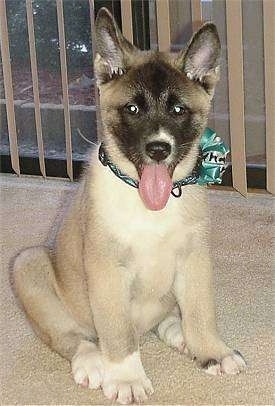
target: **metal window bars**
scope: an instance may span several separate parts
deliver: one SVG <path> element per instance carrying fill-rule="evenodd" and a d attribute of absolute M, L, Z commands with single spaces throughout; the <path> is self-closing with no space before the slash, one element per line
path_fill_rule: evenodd
<path fill-rule="evenodd" d="M 232 171 L 233 187 L 243 195 L 247 195 L 247 175 L 246 171 L 245 134 L 243 49 L 242 30 L 242 0 L 225 0 L 225 11 L 227 42 L 228 70 L 229 114 L 231 147 Z M 271 193 L 275 193 L 275 86 L 275 34 L 274 30 L 275 22 L 275 0 L 263 0 L 264 54 L 266 128 L 266 155 L 267 177 L 266 189 Z M 4 86 L 7 117 L 11 164 L 15 173 L 20 176 L 20 165 L 14 100 L 9 38 L 6 10 L 6 0 L 0 0 L 0 38 Z M 72 133 L 70 119 L 70 107 L 69 103 L 65 29 L 64 30 L 63 0 L 56 0 L 57 21 L 59 41 L 64 116 L 67 176 L 73 181 Z M 37 64 L 35 30 L 33 18 L 32 0 L 26 0 L 27 24 L 29 43 L 36 129 L 40 171 L 42 176 L 46 178 L 45 160 L 39 91 L 39 82 Z M 171 46 L 171 11 L 175 4 L 172 0 L 155 0 L 155 6 L 158 48 L 161 51 L 169 51 Z M 121 0 L 121 11 L 122 31 L 126 38 L 132 42 L 134 37 L 133 26 L 132 0 Z M 190 4 L 191 25 L 194 32 L 202 23 L 202 5 L 201 0 L 184 0 Z M 94 19 L 95 15 L 94 0 L 89 0 L 92 41 L 94 37 Z M 97 92 L 95 92 L 97 106 L 98 102 Z"/>

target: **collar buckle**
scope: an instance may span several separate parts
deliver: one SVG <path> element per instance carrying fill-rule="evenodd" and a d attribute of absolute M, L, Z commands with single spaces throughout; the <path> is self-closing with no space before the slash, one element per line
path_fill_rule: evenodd
<path fill-rule="evenodd" d="M 181 197 L 182 193 L 182 188 L 180 183 L 179 182 L 175 182 L 174 185 L 173 189 L 171 190 L 171 194 L 176 198 L 177 198 Z M 177 193 L 173 190 L 176 189 L 178 189 L 178 192 Z"/>

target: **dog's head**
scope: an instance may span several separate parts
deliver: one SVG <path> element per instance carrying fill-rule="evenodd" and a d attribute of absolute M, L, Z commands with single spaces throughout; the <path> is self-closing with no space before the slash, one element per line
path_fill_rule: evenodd
<path fill-rule="evenodd" d="M 103 128 L 102 136 L 109 158 L 124 172 L 140 181 L 140 192 L 147 207 L 156 210 L 164 207 L 170 194 L 172 181 L 183 178 L 191 172 L 197 160 L 199 139 L 205 128 L 210 105 L 219 76 L 220 42 L 215 25 L 209 23 L 204 25 L 195 33 L 186 49 L 177 54 L 142 51 L 131 44 L 124 38 L 112 16 L 106 8 L 99 10 L 96 22 L 96 40 L 97 52 L 95 60 L 95 71 L 100 92 L 101 113 Z"/>

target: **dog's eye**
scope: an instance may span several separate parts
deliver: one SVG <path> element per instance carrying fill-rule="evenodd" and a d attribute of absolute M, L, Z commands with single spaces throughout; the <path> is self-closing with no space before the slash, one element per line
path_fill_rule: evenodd
<path fill-rule="evenodd" d="M 133 115 L 135 115 L 139 113 L 139 109 L 137 105 L 132 104 L 128 104 L 127 106 L 126 104 L 126 108 L 127 112 Z"/>
<path fill-rule="evenodd" d="M 181 115 L 185 113 L 185 108 L 183 106 L 179 105 L 175 105 L 174 107 L 173 105 L 172 112 L 175 113 L 177 115 Z"/>

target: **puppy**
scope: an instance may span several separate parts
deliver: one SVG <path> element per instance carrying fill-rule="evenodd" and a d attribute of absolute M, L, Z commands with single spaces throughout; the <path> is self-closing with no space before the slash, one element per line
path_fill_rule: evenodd
<path fill-rule="evenodd" d="M 200 366 L 207 372 L 214 375 L 239 373 L 247 365 L 240 353 L 229 348 L 220 338 L 216 329 L 213 292 L 212 267 L 208 245 L 207 203 L 204 188 L 196 184 L 183 187 L 181 198 L 176 198 L 171 193 L 174 184 L 192 173 L 199 157 L 199 140 L 205 129 L 211 101 L 219 75 L 220 42 L 214 24 L 206 24 L 193 36 L 187 48 L 178 54 L 141 51 L 129 43 L 123 36 L 109 11 L 103 8 L 99 12 L 96 23 L 96 47 L 95 70 L 100 93 L 103 142 L 98 159 L 98 150 L 93 151 L 90 165 L 80 183 L 78 191 L 59 230 L 53 252 L 41 247 L 29 248 L 15 259 L 15 281 L 18 295 L 35 331 L 51 348 L 70 361 L 75 382 L 93 389 L 101 387 L 106 397 L 122 404 L 145 401 L 153 391 L 152 385 L 142 366 L 139 350 L 139 336 L 152 329 L 168 345 L 195 358 Z"/>

